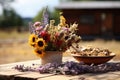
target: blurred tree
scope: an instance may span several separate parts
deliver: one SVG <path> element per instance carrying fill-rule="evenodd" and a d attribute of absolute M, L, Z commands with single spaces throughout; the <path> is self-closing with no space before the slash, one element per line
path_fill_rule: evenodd
<path fill-rule="evenodd" d="M 0 19 L 0 28 L 5 28 L 3 29 L 14 27 L 12 26 L 16 27 L 15 26 L 17 27 L 18 30 L 20 28 L 18 27 L 17 26 L 22 26 L 23 22 L 22 23 L 22 18 L 10 7 L 9 3 L 15 0 L 0 0 L 0 3 L 2 7 L 3 13 Z"/>
<path fill-rule="evenodd" d="M 43 10 L 44 9 L 40 10 L 36 16 L 34 17 L 33 22 L 40 21 L 42 20 L 42 14 L 43 16 L 42 12 L 43 14 Z"/>
<path fill-rule="evenodd" d="M 56 26 L 59 22 L 60 13 L 61 11 L 56 9 L 55 8 L 53 12 L 51 12 L 51 19 L 55 20 L 55 24 Z"/>
<path fill-rule="evenodd" d="M 14 27 L 21 26 L 22 26 L 23 22 L 22 23 L 22 18 L 18 15 L 16 13 L 13 9 L 9 10 L 4 9 L 4 14 L 0 17 L 2 17 L 0 20 L 0 28 L 5 28 L 3 29 L 8 28 Z"/>
<path fill-rule="evenodd" d="M 34 22 L 37 21 L 42 21 L 43 19 L 42 20 L 43 16 L 43 11 L 46 9 L 44 8 L 40 10 L 33 20 Z M 48 8 L 47 11 L 49 15 L 50 18 L 50 12 Z"/>
<path fill-rule="evenodd" d="M 10 9 L 11 8 L 9 3 L 15 1 L 13 0 L 0 0 L 0 3 L 2 7 L 3 11 L 3 14 L 5 9 Z"/>

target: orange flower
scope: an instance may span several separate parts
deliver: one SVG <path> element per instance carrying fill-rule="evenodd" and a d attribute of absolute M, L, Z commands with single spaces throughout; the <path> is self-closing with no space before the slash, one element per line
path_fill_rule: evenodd
<path fill-rule="evenodd" d="M 37 36 L 35 34 L 31 34 L 29 37 L 28 43 L 32 46 L 35 47 L 36 39 L 37 41 Z"/>
<path fill-rule="evenodd" d="M 34 51 L 37 56 L 41 58 L 44 56 L 45 52 L 41 50 L 40 51 L 37 47 Z"/>
<path fill-rule="evenodd" d="M 44 50 L 46 46 L 45 40 L 42 38 L 38 38 L 38 40 L 36 42 L 36 46 L 34 46 L 40 50 Z"/>

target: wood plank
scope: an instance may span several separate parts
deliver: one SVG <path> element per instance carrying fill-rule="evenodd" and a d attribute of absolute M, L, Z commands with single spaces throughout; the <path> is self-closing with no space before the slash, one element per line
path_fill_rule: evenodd
<path fill-rule="evenodd" d="M 42 78 L 37 79 L 39 80 L 98 80 L 94 78 L 96 77 L 95 76 L 91 76 L 88 74 L 82 74 L 80 75 L 74 75 L 76 76 L 70 75 L 56 75 L 48 77 Z"/>
<path fill-rule="evenodd" d="M 20 72 L 16 70 L 8 70 L 4 71 L 0 71 L 0 80 L 13 80 L 15 75 L 22 74 L 26 74 L 28 72 Z"/>
<path fill-rule="evenodd" d="M 63 75 L 55 75 L 51 76 L 42 78 L 37 79 L 39 80 L 69 80 L 76 77 L 77 76 L 73 76 Z"/>
<path fill-rule="evenodd" d="M 56 75 L 48 77 L 42 78 L 37 79 L 40 80 L 119 80 L 120 78 L 120 74 L 119 76 L 120 71 L 116 72 L 119 74 L 113 74 L 112 72 L 104 73 L 91 73 L 78 75 L 74 76 L 62 75 Z M 116 73 L 115 71 L 114 73 Z"/>
<path fill-rule="evenodd" d="M 22 74 L 14 76 L 14 79 L 17 80 L 37 80 L 39 78 L 49 77 L 55 74 L 41 74 L 37 72 L 30 72 L 26 74 Z"/>
<path fill-rule="evenodd" d="M 24 74 L 29 72 L 22 72 L 15 70 L 10 70 L 12 71 L 9 70 L 7 71 L 0 71 L 0 75 L 4 75 L 9 76 L 19 74 Z"/>
<path fill-rule="evenodd" d="M 85 74 L 81 75 L 83 74 L 80 75 L 75 75 L 77 76 L 69 75 L 56 75 L 48 77 L 42 78 L 37 79 L 39 80 L 97 80 L 95 79 L 94 78 L 89 76 Z"/>
<path fill-rule="evenodd" d="M 120 71 L 117 71 L 113 72 L 108 72 L 112 74 L 120 75 Z"/>
<path fill-rule="evenodd" d="M 24 64 L 25 66 L 29 66 L 33 64 L 42 64 L 39 62 L 41 62 L 40 58 L 39 60 L 34 60 L 21 62 L 17 62 L 13 63 L 5 64 L 0 65 L 0 70 L 5 68 L 9 69 L 15 66 L 16 65 L 20 65 Z"/>
<path fill-rule="evenodd" d="M 33 64 L 38 64 L 37 66 L 41 65 L 40 64 L 40 59 L 38 60 L 34 60 L 30 61 L 20 62 L 13 63 L 0 65 L 0 80 L 57 80 L 55 79 L 60 80 L 96 80 L 105 78 L 106 80 L 110 79 L 114 79 L 118 80 L 117 79 L 119 80 L 120 71 L 116 72 L 111 72 L 103 74 L 83 74 L 74 76 L 62 75 L 46 74 L 41 74 L 38 72 L 20 72 L 14 69 L 11 69 L 16 65 L 22 65 L 22 64 L 26 66 L 31 66 Z M 68 61 L 77 61 L 72 57 L 63 57 L 63 62 Z M 113 77 L 108 77 L 108 76 L 112 75 L 111 76 L 113 75 Z M 113 61 L 111 62 L 115 62 L 117 61 Z"/>
<path fill-rule="evenodd" d="M 33 80 L 39 78 L 44 77 L 47 76 L 45 77 L 50 76 L 54 74 L 43 74 L 31 72 L 20 72 L 11 68 L 15 67 L 15 65 L 19 65 L 30 66 L 33 64 L 37 64 L 40 65 L 41 63 L 40 64 L 41 60 L 40 59 L 38 60 L 34 60 L 21 62 L 17 62 L 13 63 L 5 64 L 0 65 L 0 80 L 6 80 L 13 79 L 14 78 L 19 80 L 21 78 L 26 79 L 30 78 L 29 79 Z M 67 61 L 72 60 L 71 57 L 65 57 L 64 56 L 63 61 Z"/>
<path fill-rule="evenodd" d="M 0 71 L 3 70 L 8 70 L 15 66 L 16 65 L 20 65 L 31 66 L 32 64 L 36 64 L 40 65 L 41 63 L 41 59 L 37 60 L 34 60 L 21 62 L 17 62 L 13 63 L 5 64 L 0 65 Z M 68 61 L 77 61 L 72 57 L 63 57 L 63 62 Z"/>

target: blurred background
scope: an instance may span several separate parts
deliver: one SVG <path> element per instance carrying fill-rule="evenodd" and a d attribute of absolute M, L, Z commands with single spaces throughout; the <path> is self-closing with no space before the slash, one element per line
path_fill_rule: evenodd
<path fill-rule="evenodd" d="M 80 43 L 81 47 L 82 46 L 90 45 L 95 47 L 106 48 L 113 52 L 117 54 L 114 60 L 119 60 L 120 56 L 120 7 L 120 0 L 0 0 L 0 64 L 22 61 L 37 59 L 39 59 L 34 53 L 32 48 L 29 46 L 27 41 L 29 36 L 29 30 L 28 23 L 31 22 L 40 21 L 42 20 L 43 10 L 48 6 L 49 17 L 50 21 L 52 19 L 56 20 L 56 26 L 59 22 L 59 18 L 60 14 L 58 14 L 62 11 L 64 16 L 66 19 L 68 24 L 72 24 L 75 22 L 79 24 L 77 34 L 81 36 L 82 37 L 82 41 Z M 65 56 L 69 56 L 71 55 L 65 54 L 63 55 Z"/>

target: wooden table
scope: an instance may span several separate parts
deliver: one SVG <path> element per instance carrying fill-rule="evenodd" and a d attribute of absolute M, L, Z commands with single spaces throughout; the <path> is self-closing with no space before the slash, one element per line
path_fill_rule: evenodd
<path fill-rule="evenodd" d="M 15 67 L 13 66 L 23 64 L 28 66 L 32 64 L 32 63 L 36 64 L 40 63 L 40 60 L 34 60 L 30 61 L 21 62 L 6 64 L 0 65 L 0 80 L 120 80 L 120 71 L 115 72 L 101 73 L 103 74 L 97 73 L 99 74 L 93 74 L 91 73 L 78 75 L 74 76 L 67 75 L 63 75 L 47 74 L 41 74 L 37 72 L 20 72 L 16 70 L 12 69 L 12 67 Z M 63 61 L 74 61 L 76 60 L 71 57 L 65 57 L 64 56 Z"/>

